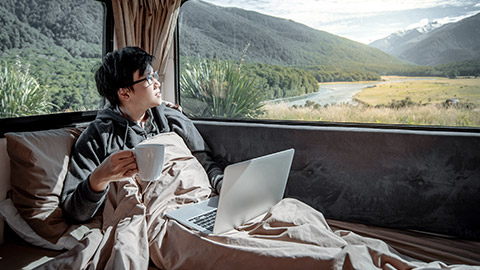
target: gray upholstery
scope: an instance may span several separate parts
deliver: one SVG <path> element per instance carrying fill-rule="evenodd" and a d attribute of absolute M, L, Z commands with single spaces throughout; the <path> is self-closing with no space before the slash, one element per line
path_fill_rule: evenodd
<path fill-rule="evenodd" d="M 285 196 L 298 198 L 319 210 L 328 218 L 400 229 L 412 229 L 455 236 L 480 241 L 480 133 L 363 128 L 309 126 L 208 121 L 195 121 L 196 125 L 214 152 L 218 160 L 224 164 L 231 163 L 289 148 L 295 148 L 296 152 Z"/>

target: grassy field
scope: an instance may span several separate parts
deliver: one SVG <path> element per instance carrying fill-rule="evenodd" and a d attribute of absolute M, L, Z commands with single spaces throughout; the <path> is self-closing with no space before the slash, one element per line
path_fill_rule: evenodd
<path fill-rule="evenodd" d="M 414 80 L 403 82 L 395 82 L 395 80 L 402 79 L 411 79 L 406 77 L 386 76 L 381 78 L 385 81 L 372 88 L 368 88 L 355 95 L 355 99 L 370 106 L 385 105 L 394 100 L 401 100 L 409 97 L 413 102 L 422 104 L 429 103 L 434 104 L 443 103 L 448 99 L 458 99 L 460 103 L 471 103 L 480 106 L 480 78 L 465 78 L 459 79 L 437 78 L 417 78 Z"/>
<path fill-rule="evenodd" d="M 399 124 L 422 125 L 458 126 L 467 126 L 480 127 L 480 78 L 472 79 L 421 78 L 421 80 L 402 82 L 393 82 L 400 77 L 385 77 L 383 83 L 371 88 L 366 89 L 355 96 L 357 100 L 362 101 L 360 105 L 341 104 L 332 106 L 306 106 L 294 108 L 283 104 L 269 104 L 265 106 L 265 113 L 262 118 L 289 120 L 319 121 Z M 404 100 L 408 97 L 415 105 L 393 108 L 387 106 L 394 100 Z M 444 106 L 446 99 L 458 99 L 461 106 Z M 469 106 L 462 106 L 469 103 Z"/>

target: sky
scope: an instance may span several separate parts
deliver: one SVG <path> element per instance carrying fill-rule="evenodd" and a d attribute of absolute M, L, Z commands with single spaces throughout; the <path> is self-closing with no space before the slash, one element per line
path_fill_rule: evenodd
<path fill-rule="evenodd" d="M 453 22 L 480 13 L 480 0 L 350 0 L 223 0 L 203 0 L 224 7 L 236 7 L 277 17 L 289 19 L 305 25 L 366 44 L 385 37 L 397 31 L 414 28 L 436 20 L 443 23 Z"/>

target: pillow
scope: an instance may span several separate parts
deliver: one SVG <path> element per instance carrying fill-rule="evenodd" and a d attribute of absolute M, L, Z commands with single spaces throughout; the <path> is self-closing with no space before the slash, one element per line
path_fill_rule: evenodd
<path fill-rule="evenodd" d="M 7 141 L 7 151 L 10 158 L 11 176 L 11 199 L 21 216 L 39 236 L 55 244 L 65 232 L 69 226 L 63 218 L 61 209 L 59 205 L 64 180 L 67 172 L 71 150 L 74 143 L 84 128 L 63 128 L 43 131 L 12 133 L 4 134 Z"/>
<path fill-rule="evenodd" d="M 10 199 L 5 200 L 0 202 L 0 217 L 6 221 L 11 229 L 19 236 L 24 240 L 33 245 L 54 250 L 58 250 L 69 249 L 73 248 L 83 236 L 88 229 L 86 226 L 80 227 L 76 227 L 68 234 L 63 235 L 55 244 L 52 243 L 39 236 L 25 221 L 19 214 L 17 210 Z"/>

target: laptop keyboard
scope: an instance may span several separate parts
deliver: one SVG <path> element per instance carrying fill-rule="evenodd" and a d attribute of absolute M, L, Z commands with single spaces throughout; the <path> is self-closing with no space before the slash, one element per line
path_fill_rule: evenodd
<path fill-rule="evenodd" d="M 210 211 L 195 217 L 189 219 L 189 221 L 207 230 L 213 231 L 216 215 L 217 209 L 213 209 L 215 210 Z"/>

